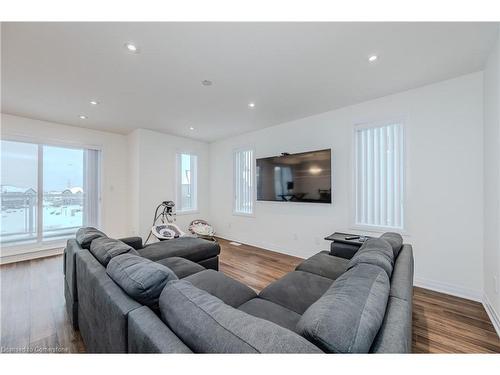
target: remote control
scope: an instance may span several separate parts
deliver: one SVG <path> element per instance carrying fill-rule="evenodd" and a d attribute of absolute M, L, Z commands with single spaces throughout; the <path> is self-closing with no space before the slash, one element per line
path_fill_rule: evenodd
<path fill-rule="evenodd" d="M 353 240 L 358 239 L 361 237 L 359 236 L 347 236 L 346 235 L 345 240 Z"/>

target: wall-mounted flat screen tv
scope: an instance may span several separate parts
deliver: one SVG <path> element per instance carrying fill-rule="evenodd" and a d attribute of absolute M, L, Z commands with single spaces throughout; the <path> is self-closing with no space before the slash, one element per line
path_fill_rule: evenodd
<path fill-rule="evenodd" d="M 263 201 L 327 203 L 332 203 L 332 183 L 331 160 L 331 149 L 315 151 L 262 158 L 256 160 L 256 169 L 257 201 Z"/>

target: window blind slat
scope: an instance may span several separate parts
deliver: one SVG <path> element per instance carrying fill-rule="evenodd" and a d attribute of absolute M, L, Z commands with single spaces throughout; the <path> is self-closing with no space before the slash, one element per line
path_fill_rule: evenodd
<path fill-rule="evenodd" d="M 373 169 L 374 173 L 373 190 L 373 200 L 374 212 L 372 222 L 374 224 L 378 222 L 380 215 L 380 177 L 379 179 L 380 169 L 379 162 L 380 156 L 378 151 L 377 153 L 379 142 L 379 129 L 375 128 L 373 136 Z"/>
<path fill-rule="evenodd" d="M 368 200 L 368 188 L 366 183 L 368 171 L 368 164 L 367 166 L 368 157 L 366 152 L 367 146 L 366 148 L 367 138 L 368 138 L 366 132 L 363 132 L 363 202 L 365 202 L 363 206 L 363 222 L 367 223 L 367 205 L 366 203 Z"/>
<path fill-rule="evenodd" d="M 361 132 L 357 131 L 355 134 L 355 214 L 356 218 L 361 218 L 360 211 L 361 207 L 360 200 L 360 157 L 359 155 L 360 151 L 359 149 L 360 145 Z"/>
<path fill-rule="evenodd" d="M 366 209 L 367 213 L 366 222 L 371 223 L 372 222 L 373 202 L 373 188 L 372 184 L 373 180 L 372 178 L 373 172 L 373 167 L 372 163 L 373 159 L 372 154 L 373 150 L 372 145 L 373 147 L 372 139 L 373 141 L 373 135 L 372 137 L 373 130 L 369 129 L 367 133 L 366 152 L 367 176 L 366 185 L 367 183 L 367 205 Z"/>
<path fill-rule="evenodd" d="M 400 226 L 400 212 L 399 208 L 400 198 L 399 182 L 400 178 L 399 163 L 400 153 L 399 151 L 400 147 L 399 140 L 399 136 L 396 125 L 392 126 L 394 144 L 393 151 L 394 149 L 393 164 L 394 178 L 393 182 L 394 186 L 393 188 L 394 192 L 393 213 L 394 221 L 394 226 Z"/>
<path fill-rule="evenodd" d="M 381 147 L 379 151 L 381 157 L 381 161 L 380 165 L 381 171 L 380 177 L 381 181 L 381 187 L 380 185 L 381 193 L 381 216 L 379 224 L 382 225 L 386 225 L 387 217 L 387 203 L 386 205 L 387 197 L 387 183 L 386 185 L 387 179 L 386 169 L 387 157 L 387 133 L 386 128 L 381 128 Z"/>
<path fill-rule="evenodd" d="M 243 163 L 244 161 L 243 168 L 243 173 L 244 171 L 243 178 L 244 185 L 243 197 L 242 202 L 243 200 L 243 212 L 246 212 L 246 200 L 248 188 L 247 179 L 247 157 L 248 157 L 247 153 L 244 153 Z"/>
<path fill-rule="evenodd" d="M 387 203 L 387 221 L 385 225 L 392 226 L 393 222 L 393 187 L 394 187 L 392 182 L 394 178 L 392 164 L 393 166 L 393 137 L 392 128 L 390 125 L 387 129 L 388 144 L 387 159 Z"/>

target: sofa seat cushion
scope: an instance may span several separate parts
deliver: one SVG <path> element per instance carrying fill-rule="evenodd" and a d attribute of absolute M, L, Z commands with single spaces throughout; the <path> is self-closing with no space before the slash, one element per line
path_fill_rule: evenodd
<path fill-rule="evenodd" d="M 279 305 L 258 297 L 252 299 L 238 307 L 238 309 L 256 317 L 271 321 L 272 322 L 290 330 L 295 331 L 298 322 L 301 316 L 295 312 Z"/>
<path fill-rule="evenodd" d="M 129 253 L 133 254 L 137 256 L 138 254 L 132 247 L 119 240 L 106 237 L 98 237 L 91 242 L 90 247 L 90 251 L 99 262 L 105 267 L 106 267 L 111 259 L 117 256 L 122 254 Z"/>
<path fill-rule="evenodd" d="M 371 264 L 382 268 L 387 274 L 390 280 L 392 274 L 394 263 L 394 254 L 391 245 L 385 240 L 378 238 L 372 238 L 367 240 L 349 262 L 347 268 L 350 269 L 359 264 Z"/>
<path fill-rule="evenodd" d="M 106 272 L 114 282 L 120 286 L 129 296 L 138 302 L 154 309 L 158 309 L 158 300 L 162 290 L 169 281 L 178 279 L 175 273 L 165 266 L 141 257 L 127 253 L 115 257 L 111 259 L 106 269 Z"/>
<path fill-rule="evenodd" d="M 402 236 L 398 233 L 392 232 L 387 232 L 378 238 L 386 240 L 391 246 L 393 250 L 394 258 L 395 259 L 397 258 L 401 249 L 403 245 L 403 240 Z"/>
<path fill-rule="evenodd" d="M 157 263 L 164 265 L 175 273 L 179 279 L 181 279 L 194 274 L 205 270 L 204 267 L 196 263 L 183 258 L 177 257 L 173 257 L 171 258 L 167 258 L 157 261 Z"/>
<path fill-rule="evenodd" d="M 389 294 L 390 283 L 386 272 L 378 266 L 362 263 L 351 269 L 338 278 L 321 298 L 317 301 L 303 314 L 297 326 L 297 332 L 325 351 L 335 353 L 368 353 L 371 346 L 383 322 Z"/>
<path fill-rule="evenodd" d="M 76 240 L 79 245 L 83 248 L 88 249 L 90 249 L 90 245 L 93 240 L 100 237 L 107 237 L 106 234 L 93 227 L 82 227 L 77 230 L 76 235 Z"/>
<path fill-rule="evenodd" d="M 161 241 L 148 245 L 139 251 L 140 255 L 151 260 L 155 261 L 170 257 L 181 257 L 196 262 L 217 256 L 220 252 L 220 245 L 216 242 L 193 237 L 182 237 L 170 240 Z"/>
<path fill-rule="evenodd" d="M 228 305 L 236 308 L 251 299 L 257 296 L 254 290 L 236 280 L 233 279 L 220 272 L 212 270 L 205 270 L 187 277 L 183 279 L 188 281 L 193 285 L 203 290 L 220 299 Z"/>
<path fill-rule="evenodd" d="M 255 317 L 228 305 L 216 297 L 194 286 L 185 279 L 168 283 L 160 297 L 160 310 L 162 319 L 177 336 L 195 353 L 321 353 L 319 349 L 299 335 L 272 322 Z"/>
<path fill-rule="evenodd" d="M 333 281 L 328 278 L 307 272 L 299 271 L 294 271 L 289 273 L 280 279 L 272 283 L 260 292 L 259 297 L 280 305 L 299 314 L 303 314 L 306 309 L 311 305 L 326 292 L 331 285 Z"/>
<path fill-rule="evenodd" d="M 323 251 L 307 259 L 297 266 L 296 269 L 298 271 L 302 271 L 311 273 L 328 278 L 334 280 L 336 279 L 347 270 L 348 259 L 330 255 L 328 251 Z"/>

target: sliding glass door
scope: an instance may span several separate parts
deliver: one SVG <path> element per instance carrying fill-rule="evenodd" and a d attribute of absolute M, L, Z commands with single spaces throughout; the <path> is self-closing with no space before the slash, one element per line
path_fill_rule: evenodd
<path fill-rule="evenodd" d="M 2 140 L 1 159 L 2 170 L 1 177 L 1 232 L 0 241 L 2 245 L 34 244 L 59 239 L 64 239 L 73 235 L 80 226 L 98 225 L 99 197 L 99 151 L 90 149 L 62 147 Z"/>

